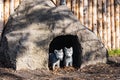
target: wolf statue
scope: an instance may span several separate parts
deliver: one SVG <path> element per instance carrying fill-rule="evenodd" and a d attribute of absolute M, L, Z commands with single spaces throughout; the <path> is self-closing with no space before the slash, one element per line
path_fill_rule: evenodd
<path fill-rule="evenodd" d="M 73 52 L 73 48 L 71 47 L 69 48 L 65 47 L 64 49 L 65 53 L 65 57 L 64 64 L 66 67 L 71 66 L 72 66 L 73 62 L 73 57 L 72 59 Z"/>
<path fill-rule="evenodd" d="M 62 61 L 64 56 L 63 50 L 62 49 L 58 50 L 56 50 L 55 48 L 54 53 L 50 53 L 49 56 L 49 61 L 53 71 L 55 68 L 56 65 L 59 69 L 60 67 L 60 61 Z"/>

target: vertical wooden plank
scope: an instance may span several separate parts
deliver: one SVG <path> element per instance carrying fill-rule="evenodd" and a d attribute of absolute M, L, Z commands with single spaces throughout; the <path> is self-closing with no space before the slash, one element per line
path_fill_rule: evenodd
<path fill-rule="evenodd" d="M 14 0 L 14 8 L 15 10 L 18 6 L 20 2 L 18 1 L 20 0 Z"/>
<path fill-rule="evenodd" d="M 67 1 L 66 4 L 67 2 L 67 6 L 70 10 L 71 8 L 71 0 L 65 0 Z"/>
<path fill-rule="evenodd" d="M 56 5 L 59 6 L 60 4 L 60 0 L 56 0 Z"/>
<path fill-rule="evenodd" d="M 13 14 L 14 10 L 14 0 L 11 0 L 10 3 L 10 14 Z"/>
<path fill-rule="evenodd" d="M 73 4 L 74 2 L 75 1 L 71 0 L 71 11 L 74 12 L 73 10 L 74 10 Z"/>
<path fill-rule="evenodd" d="M 93 12 L 93 4 L 92 6 L 93 0 L 89 0 L 89 10 L 88 8 L 89 12 L 88 15 L 89 13 L 88 17 L 89 15 L 88 21 L 89 19 L 88 24 L 90 25 L 88 25 L 90 30 L 92 30 L 93 24 L 92 26 L 93 20 L 92 16 L 93 18 L 92 10 Z"/>
<path fill-rule="evenodd" d="M 78 19 L 79 17 L 79 10 L 78 6 L 79 2 L 78 4 L 79 0 L 76 0 L 76 15 Z"/>
<path fill-rule="evenodd" d="M 3 2 L 5 1 L 1 0 L 0 1 L 0 36 L 3 29 L 4 23 L 4 16 L 3 18 L 4 11 L 3 13 L 4 9 L 3 11 L 3 5 L 4 3 Z"/>
<path fill-rule="evenodd" d="M 79 13 L 80 17 L 80 21 L 82 25 L 84 24 L 83 19 L 84 21 L 83 16 L 83 6 L 84 0 L 80 0 L 80 15 Z"/>
<path fill-rule="evenodd" d="M 102 40 L 104 43 L 106 48 L 108 49 L 108 48 L 107 39 L 108 41 L 107 34 L 107 8 L 106 10 L 107 6 L 106 0 L 103 0 L 103 4 L 102 2 L 103 8 L 103 40 Z"/>
<path fill-rule="evenodd" d="M 5 25 L 7 23 L 10 13 L 10 0 L 5 0 L 4 3 L 4 19 Z"/>
<path fill-rule="evenodd" d="M 102 41 L 102 39 L 103 34 L 102 36 L 103 32 L 102 28 L 103 30 L 102 25 L 103 27 L 102 21 L 102 17 L 103 19 L 102 14 L 103 13 L 102 2 L 104 0 L 98 0 L 98 11 L 97 9 L 98 13 L 98 19 L 97 23 L 98 31 L 98 35 Z"/>
<path fill-rule="evenodd" d="M 108 44 L 106 44 L 108 49 L 111 49 L 111 18 L 110 14 L 111 16 L 110 4 L 111 4 L 109 0 L 104 0 L 106 1 L 106 5 L 107 9 L 106 8 L 105 12 L 108 12 L 104 14 L 104 26 L 106 32 L 108 32 L 103 35 L 105 35 L 104 38 L 107 43 Z"/>
<path fill-rule="evenodd" d="M 93 30 L 96 35 L 97 35 L 97 0 L 94 0 L 93 3 L 93 16 L 94 14 L 93 19 Z"/>
<path fill-rule="evenodd" d="M 77 15 L 76 10 L 76 0 L 73 0 L 73 9 L 74 13 L 73 11 L 74 15 Z"/>
<path fill-rule="evenodd" d="M 111 20 L 112 26 L 111 24 L 112 30 L 112 49 L 115 49 L 115 30 L 114 17 L 114 0 L 111 0 L 111 5 L 110 3 L 111 9 Z"/>
<path fill-rule="evenodd" d="M 84 18 L 84 24 L 87 28 L 88 26 L 88 0 L 84 0 L 84 6 L 83 10 Z"/>
<path fill-rule="evenodd" d="M 80 21 L 80 0 L 78 0 L 78 18 Z"/>
<path fill-rule="evenodd" d="M 74 0 L 70 0 L 70 5 L 71 7 L 70 8 L 72 12 L 72 1 Z"/>
<path fill-rule="evenodd" d="M 116 0 L 115 1 L 115 6 L 114 4 L 115 8 L 115 21 L 116 33 L 116 43 L 115 46 L 116 44 L 116 49 L 119 49 L 120 47 L 120 10 L 119 6 L 120 6 L 117 2 Z"/>

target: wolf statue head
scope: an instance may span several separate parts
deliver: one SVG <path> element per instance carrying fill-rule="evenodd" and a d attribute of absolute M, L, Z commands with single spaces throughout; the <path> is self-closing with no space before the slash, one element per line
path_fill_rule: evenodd
<path fill-rule="evenodd" d="M 73 48 L 72 47 L 68 48 L 66 46 L 64 49 L 66 58 L 67 57 L 71 57 L 73 54 Z"/>
<path fill-rule="evenodd" d="M 62 49 L 58 50 L 55 49 L 54 52 L 56 56 L 56 58 L 61 60 L 62 62 L 64 55 L 63 50 Z"/>

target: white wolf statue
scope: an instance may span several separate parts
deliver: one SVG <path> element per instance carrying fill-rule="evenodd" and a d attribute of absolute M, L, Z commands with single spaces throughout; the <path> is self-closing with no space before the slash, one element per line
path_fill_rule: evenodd
<path fill-rule="evenodd" d="M 66 67 L 71 66 L 72 66 L 73 62 L 73 57 L 72 59 L 73 52 L 73 48 L 72 47 L 68 48 L 66 47 L 64 48 L 65 54 L 65 58 L 64 63 Z"/>

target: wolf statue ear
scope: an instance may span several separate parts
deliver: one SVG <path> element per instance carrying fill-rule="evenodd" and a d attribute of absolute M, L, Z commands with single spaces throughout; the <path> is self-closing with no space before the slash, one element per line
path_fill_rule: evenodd
<path fill-rule="evenodd" d="M 73 49 L 71 46 L 70 49 Z"/>
<path fill-rule="evenodd" d="M 64 49 L 60 49 L 61 53 L 63 50 Z"/>
<path fill-rule="evenodd" d="M 64 47 L 64 49 L 67 49 L 67 47 Z"/>
<path fill-rule="evenodd" d="M 54 52 L 55 53 L 59 52 L 55 49 Z"/>

